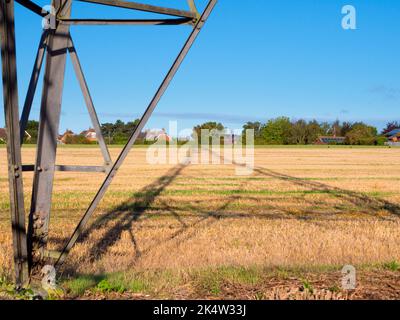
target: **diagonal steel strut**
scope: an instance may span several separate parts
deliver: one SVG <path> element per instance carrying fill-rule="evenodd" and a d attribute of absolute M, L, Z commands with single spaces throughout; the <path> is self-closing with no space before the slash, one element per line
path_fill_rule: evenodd
<path fill-rule="evenodd" d="M 105 162 L 105 166 L 110 166 L 112 162 L 110 154 L 104 139 L 99 121 L 93 102 L 86 80 L 83 71 L 77 54 L 76 49 L 72 40 L 71 35 L 69 35 L 69 44 L 68 48 L 73 66 L 81 88 L 90 117 L 94 128 L 96 132 L 97 139 Z"/>
<path fill-rule="evenodd" d="M 29 0 L 16 0 L 16 2 L 33 12 L 40 16 L 44 17 L 48 14 L 42 10 L 42 7 L 33 2 Z"/>
<path fill-rule="evenodd" d="M 144 128 L 146 124 L 172 80 L 189 51 L 215 6 L 218 0 L 210 0 L 208 4 L 200 18 L 197 22 L 194 28 L 183 47 L 163 81 L 142 117 L 138 125 L 135 129 L 121 153 L 108 174 L 89 207 L 76 228 L 71 237 L 62 251 L 55 265 L 58 266 L 62 264 L 80 236 L 99 203 L 104 196 L 106 192 L 117 172 L 125 160 L 138 137 L 140 133 Z"/>
<path fill-rule="evenodd" d="M 24 137 L 25 132 L 32 106 L 42 66 L 47 46 L 48 32 L 44 31 L 40 40 L 39 46 L 36 57 L 28 89 L 21 117 L 20 124 L 20 139 L 22 145 Z"/>

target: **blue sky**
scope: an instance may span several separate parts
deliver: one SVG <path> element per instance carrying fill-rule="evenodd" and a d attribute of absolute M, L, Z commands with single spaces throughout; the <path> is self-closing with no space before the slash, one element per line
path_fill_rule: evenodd
<path fill-rule="evenodd" d="M 261 121 L 278 116 L 332 121 L 338 118 L 351 121 L 360 120 L 382 127 L 387 121 L 400 119 L 397 113 L 400 99 L 400 2 L 393 0 L 245 0 L 220 0 L 215 10 L 147 127 L 168 128 L 168 120 L 178 120 L 179 129 L 188 128 L 203 121 L 216 120 L 232 128 L 239 128 L 245 121 L 256 120 Z M 190 31 L 190 27 L 84 26 L 73 26 L 71 31 L 101 122 L 128 121 L 137 118 L 142 113 L 167 71 Z M 17 55 L 19 71 L 20 106 L 23 104 L 41 30 L 41 19 L 16 4 Z M 81 93 L 70 62 L 68 61 L 63 99 L 63 109 L 60 132 L 68 128 L 79 131 L 91 125 Z M 100 18 L 156 17 L 151 14 L 88 4 L 76 3 L 73 8 L 73 17 Z M 357 13 L 357 30 L 343 30 L 341 8 L 347 4 L 355 6 Z M 41 93 L 40 84 L 33 106 L 32 119 L 38 119 Z M 186 8 L 186 0 L 167 1 L 169 7 Z M 147 3 L 165 5 L 166 1 L 147 0 Z M 4 124 L 3 111 L 0 116 L 0 125 Z M 198 0 L 200 7 L 204 7 L 206 1 Z M 37 1 L 42 6 L 50 1 Z"/>

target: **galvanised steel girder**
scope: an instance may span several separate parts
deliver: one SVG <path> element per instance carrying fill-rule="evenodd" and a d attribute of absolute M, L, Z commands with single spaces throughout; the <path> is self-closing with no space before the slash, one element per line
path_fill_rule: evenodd
<path fill-rule="evenodd" d="M 8 146 L 11 206 L 17 284 L 23 285 L 28 277 L 28 271 L 35 272 L 44 262 L 53 260 L 57 266 L 61 265 L 76 242 L 129 152 L 164 94 L 217 2 L 217 0 L 209 0 L 204 12 L 200 15 L 193 0 L 187 0 L 190 11 L 166 8 L 133 2 L 117 0 L 74 0 L 179 17 L 174 19 L 70 19 L 72 0 L 53 0 L 52 4 L 56 9 L 56 17 L 57 25 L 55 30 L 45 30 L 41 38 L 21 118 L 18 122 L 18 107 L 16 77 L 13 0 L 0 0 L 2 11 L 2 48 L 4 99 L 8 137 Z M 100 126 L 95 109 L 73 41 L 69 32 L 69 25 L 169 25 L 188 24 L 193 25 L 193 29 L 183 47 L 150 103 L 133 133 L 114 164 L 112 161 L 101 133 Z M 94 128 L 100 139 L 99 143 L 105 160 L 105 167 L 90 166 L 74 166 L 56 165 L 56 145 L 61 109 L 61 101 L 64 78 L 66 56 L 69 52 Z M 107 175 L 99 190 L 62 252 L 58 253 L 50 252 L 46 249 L 50 215 L 52 189 L 55 171 L 73 172 L 103 172 Z M 22 137 L 28 120 L 40 73 L 46 55 L 46 59 L 41 108 L 37 155 L 35 165 L 21 165 L 21 149 Z M 25 230 L 25 216 L 23 198 L 22 171 L 34 171 L 34 180 L 28 234 Z M 43 17 L 47 15 L 32 1 L 15 0 L 30 10 Z"/>
<path fill-rule="evenodd" d="M 174 16 L 182 17 L 187 18 L 193 18 L 193 19 L 197 17 L 195 12 L 191 11 L 180 10 L 162 7 L 151 5 L 134 2 L 129 1 L 115 0 L 78 0 L 78 1 L 98 4 L 117 7 L 142 11 L 155 13 Z"/>
<path fill-rule="evenodd" d="M 23 189 L 21 152 L 19 122 L 18 94 L 16 58 L 16 49 L 14 23 L 14 1 L 9 1 L 1 0 L 0 4 L 1 12 L 0 34 L 2 61 L 3 89 L 4 107 L 7 137 L 8 170 L 9 180 L 11 218 L 15 274 L 17 287 L 25 285 L 28 280 L 28 257 L 25 221 L 24 196 Z"/>
<path fill-rule="evenodd" d="M 31 11 L 43 17 L 46 16 L 46 15 L 45 11 L 44 13 L 41 7 L 32 1 L 28 0 L 15 0 L 15 1 Z"/>
<path fill-rule="evenodd" d="M 23 142 L 23 140 L 30 113 L 38 82 L 47 46 L 48 32 L 45 30 L 42 34 L 39 45 L 29 85 L 21 117 L 20 124 L 20 133 L 21 145 Z"/>
<path fill-rule="evenodd" d="M 34 267 L 41 264 L 47 245 L 52 195 L 54 177 L 58 135 L 61 111 L 61 107 L 64 79 L 69 42 L 69 26 L 59 24 L 55 30 L 50 30 L 48 37 L 47 52 L 44 76 L 39 124 L 39 129 L 34 177 L 33 184 L 31 205 L 28 230 L 28 252 L 30 259 L 30 265 Z M 60 0 L 57 4 L 57 0 L 52 0 L 52 6 L 60 8 L 68 0 Z M 70 7 L 65 14 L 67 19 L 70 15 Z"/>
<path fill-rule="evenodd" d="M 75 72 L 82 90 L 86 105 L 94 128 L 96 132 L 97 138 L 104 160 L 104 164 L 107 168 L 112 162 L 111 157 L 103 136 L 101 131 L 101 127 L 89 89 L 77 54 L 76 49 L 72 40 L 71 36 L 69 36 L 68 49 Z"/>

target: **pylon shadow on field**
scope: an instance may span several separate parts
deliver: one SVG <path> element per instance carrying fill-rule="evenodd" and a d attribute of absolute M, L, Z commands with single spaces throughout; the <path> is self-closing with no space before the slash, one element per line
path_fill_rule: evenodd
<path fill-rule="evenodd" d="M 110 247 L 111 247 L 120 239 L 123 232 L 128 231 L 135 253 L 132 260 L 133 265 L 139 260 L 141 256 L 150 252 L 161 245 L 178 238 L 185 242 L 195 235 L 196 231 L 200 225 L 204 228 L 208 227 L 213 223 L 219 220 L 227 217 L 234 218 L 240 217 L 236 215 L 226 215 L 222 213 L 231 203 L 242 198 L 237 195 L 230 196 L 220 207 L 215 210 L 200 210 L 194 206 L 190 206 L 186 209 L 194 213 L 190 215 L 185 214 L 185 218 L 196 218 L 189 223 L 185 222 L 178 210 L 165 201 L 160 200 L 159 204 L 166 216 L 171 216 L 179 222 L 180 227 L 166 238 L 157 240 L 154 244 L 142 250 L 138 245 L 136 238 L 132 230 L 134 223 L 143 218 L 146 211 L 150 209 L 158 197 L 182 172 L 188 165 L 180 165 L 172 169 L 165 175 L 155 181 L 138 192 L 131 198 L 119 206 L 111 210 L 94 221 L 88 229 L 83 234 L 80 242 L 87 240 L 91 232 L 103 228 L 107 228 L 108 224 L 112 225 L 99 240 L 90 245 L 87 256 L 92 262 L 100 260 Z M 67 264 L 64 269 L 64 273 L 71 274 L 75 273 L 74 268 L 69 268 Z"/>
<path fill-rule="evenodd" d="M 168 173 L 142 189 L 122 204 L 106 213 L 93 222 L 83 235 L 81 241 L 87 239 L 92 231 L 100 229 L 106 229 L 105 233 L 100 240 L 91 243 L 86 256 L 93 262 L 100 260 L 107 250 L 119 241 L 123 232 L 128 232 L 135 253 L 132 262 L 133 266 L 140 258 L 160 246 L 179 238 L 179 241 L 187 241 L 194 237 L 200 228 L 207 228 L 219 221 L 227 219 L 263 219 L 270 220 L 283 219 L 306 220 L 311 219 L 310 223 L 317 223 L 312 216 L 294 215 L 287 210 L 279 208 L 279 212 L 273 213 L 274 207 L 267 212 L 226 212 L 230 204 L 241 199 L 258 201 L 261 199 L 245 195 L 237 195 L 224 196 L 224 203 L 214 210 L 204 210 L 198 207 L 197 203 L 186 205 L 184 216 L 178 212 L 183 209 L 159 198 L 163 191 L 172 184 L 188 165 L 183 164 L 171 169 Z M 257 168 L 253 169 L 258 175 L 265 176 L 278 180 L 286 181 L 299 186 L 304 187 L 311 191 L 323 192 L 342 201 L 364 208 L 367 214 L 382 219 L 386 219 L 375 215 L 380 210 L 386 210 L 395 216 L 400 216 L 400 206 L 383 199 L 372 197 L 365 194 L 332 186 L 325 184 L 287 175 L 264 168 Z M 158 207 L 162 208 L 163 215 L 173 217 L 181 226 L 174 232 L 143 249 L 139 247 L 133 229 L 134 223 L 145 216 L 149 209 L 154 209 L 155 200 L 159 202 Z M 66 267 L 65 272 L 74 273 L 73 269 Z M 151 215 L 145 217 L 150 219 Z"/>
<path fill-rule="evenodd" d="M 83 239 L 87 238 L 93 230 L 106 227 L 109 221 L 115 223 L 100 240 L 93 244 L 88 255 L 92 258 L 98 259 L 106 252 L 108 248 L 114 245 L 120 238 L 123 231 L 129 231 L 131 236 L 132 242 L 135 248 L 136 255 L 140 257 L 140 250 L 138 250 L 136 240 L 131 232 L 132 224 L 140 218 L 151 206 L 157 198 L 181 173 L 187 166 L 186 164 L 182 164 L 172 169 L 165 175 L 145 187 L 138 192 L 131 198 L 122 204 L 99 217 L 85 232 L 83 236 Z"/>
<path fill-rule="evenodd" d="M 365 209 L 367 209 L 367 214 L 382 219 L 386 219 L 383 217 L 378 217 L 377 212 L 381 210 L 386 210 L 391 214 L 400 217 L 400 206 L 387 200 L 375 197 L 371 197 L 363 193 L 340 188 L 321 183 L 287 175 L 265 168 L 251 167 L 250 169 L 260 175 L 269 177 L 275 179 L 285 181 L 308 189 L 315 192 L 322 192 L 346 202 L 351 203 L 356 206 L 361 206 Z M 239 163 L 232 159 L 229 159 L 233 165 L 246 168 L 246 164 Z M 215 155 L 220 157 L 221 161 L 225 161 L 223 155 L 212 152 Z"/>
<path fill-rule="evenodd" d="M 400 216 L 400 206 L 387 200 L 375 197 L 371 197 L 363 193 L 353 191 L 332 186 L 318 182 L 306 180 L 304 179 L 287 175 L 264 168 L 254 168 L 254 171 L 261 175 L 270 177 L 276 179 L 286 181 L 299 186 L 304 187 L 312 191 L 323 192 L 331 196 L 350 203 L 357 206 L 361 206 L 366 209 L 368 214 L 375 216 L 379 210 L 385 210 L 393 215 Z"/>

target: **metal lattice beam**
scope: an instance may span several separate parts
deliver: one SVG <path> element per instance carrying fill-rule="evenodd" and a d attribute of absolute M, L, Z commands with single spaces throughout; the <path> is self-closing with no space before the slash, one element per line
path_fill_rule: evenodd
<path fill-rule="evenodd" d="M 40 40 L 39 46 L 36 57 L 28 89 L 21 117 L 20 124 L 20 133 L 21 145 L 23 142 L 24 136 L 26 128 L 29 118 L 37 86 L 39 78 L 43 63 L 44 58 L 47 45 L 48 32 L 44 31 Z"/>
<path fill-rule="evenodd" d="M 31 207 L 29 220 L 28 239 L 30 259 L 30 263 L 33 268 L 37 265 L 41 264 L 43 253 L 47 245 L 50 215 L 57 145 L 57 141 L 60 121 L 62 96 L 66 63 L 69 41 L 69 26 L 63 25 L 58 25 L 56 29 L 51 32 L 48 37 L 47 53 L 43 85 L 39 126 L 38 140 L 34 179 L 33 183 Z M 60 0 L 64 3 L 67 0 Z M 68 18 L 70 11 L 68 11 L 67 18 Z"/>
<path fill-rule="evenodd" d="M 17 287 L 23 286 L 28 280 L 28 256 L 25 223 L 25 214 L 23 190 L 21 152 L 19 122 L 17 73 L 16 60 L 16 50 L 14 24 L 14 2 L 1 0 L 0 4 L 1 12 L 0 34 L 1 42 L 3 86 L 4 107 L 7 137 L 8 170 L 9 180 L 12 232 L 14 252 L 14 262 Z"/>
<path fill-rule="evenodd" d="M 89 114 L 94 128 L 96 133 L 97 138 L 104 160 L 105 166 L 109 166 L 112 162 L 111 157 L 103 136 L 101 129 L 101 127 L 96 111 L 86 80 L 78 57 L 74 44 L 70 35 L 69 36 L 69 43 L 68 48 L 74 69 L 82 91 Z"/>
<path fill-rule="evenodd" d="M 145 4 L 135 2 L 131 2 L 119 0 L 77 0 L 83 2 L 99 4 L 103 5 L 136 10 L 167 15 L 182 17 L 187 18 L 191 18 L 195 19 L 196 15 L 194 12 L 174 9 Z"/>
<path fill-rule="evenodd" d="M 88 26 L 95 25 L 166 25 L 164 26 L 173 25 L 179 25 L 192 24 L 192 19 L 184 18 L 178 19 L 60 19 L 60 23 L 68 25 L 90 25 Z"/>
<path fill-rule="evenodd" d="M 44 17 L 48 14 L 45 12 L 43 12 L 42 8 L 38 5 L 32 1 L 28 0 L 14 0 L 18 3 L 31 11 L 36 14 L 42 17 Z"/>

